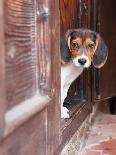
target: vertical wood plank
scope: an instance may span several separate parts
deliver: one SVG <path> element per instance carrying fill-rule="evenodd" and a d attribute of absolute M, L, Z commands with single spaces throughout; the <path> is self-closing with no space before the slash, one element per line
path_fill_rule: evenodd
<path fill-rule="evenodd" d="M 51 42 L 50 38 L 51 28 L 49 24 L 49 18 L 51 14 L 50 10 L 50 6 L 51 1 L 45 0 L 37 0 L 36 6 L 37 12 L 37 46 L 38 66 L 39 73 L 38 74 L 39 81 L 38 85 L 40 89 L 41 93 L 45 93 L 49 94 L 51 90 L 51 50 L 52 52 L 51 46 Z"/>
<path fill-rule="evenodd" d="M 51 0 L 50 3 L 50 15 L 49 19 L 50 29 L 50 34 L 49 36 L 50 42 L 51 58 L 52 58 L 51 65 L 51 69 L 52 87 L 51 91 L 52 101 L 48 108 L 48 119 L 47 138 L 47 150 L 48 155 L 54 154 L 54 153 L 58 147 L 61 142 L 61 131 L 60 120 L 61 122 L 60 108 L 61 104 L 60 106 L 60 22 L 59 1 L 55 0 Z"/>
<path fill-rule="evenodd" d="M 115 39 L 116 37 L 116 33 L 115 29 L 116 25 L 116 20 L 114 20 L 116 17 L 115 9 L 116 5 L 116 1 L 114 0 L 109 1 L 105 2 L 105 0 L 97 1 L 96 0 L 94 5 L 96 9 L 96 17 L 95 17 L 97 20 L 96 28 L 104 40 L 108 48 L 109 52 L 108 59 L 106 63 L 103 68 L 102 68 L 98 71 L 99 70 L 95 70 L 95 74 L 96 76 L 94 77 L 95 81 L 95 89 L 94 100 L 99 99 L 105 99 L 113 97 L 116 95 L 116 68 L 115 70 L 116 63 L 115 59 L 116 55 L 115 49 L 116 49 Z"/>
<path fill-rule="evenodd" d="M 79 2 L 80 1 L 69 0 L 71 1 L 67 0 L 60 0 L 60 21 L 61 33 L 64 32 L 65 32 L 69 29 L 71 28 L 75 28 L 79 27 L 80 16 L 79 11 L 80 13 Z"/>
<path fill-rule="evenodd" d="M 5 110 L 6 104 L 5 106 L 6 101 L 5 94 L 5 54 L 4 39 L 4 18 L 3 5 L 3 1 L 0 1 L 0 22 L 1 20 L 0 29 L 0 69 L 1 67 L 0 72 L 0 108 L 1 106 L 0 111 L 0 137 L 1 137 L 4 130 L 5 121 L 4 116 L 5 111 L 6 109 Z"/>

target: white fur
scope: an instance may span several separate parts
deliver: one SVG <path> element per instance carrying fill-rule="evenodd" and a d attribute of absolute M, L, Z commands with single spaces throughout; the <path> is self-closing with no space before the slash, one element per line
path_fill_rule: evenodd
<path fill-rule="evenodd" d="M 83 68 L 82 66 L 78 66 L 74 64 L 75 63 L 71 61 L 71 62 L 65 65 L 61 66 L 61 117 L 64 118 L 69 118 L 69 113 L 67 112 L 69 112 L 67 108 L 65 107 L 63 107 L 63 103 L 65 98 L 66 98 L 68 90 L 72 82 L 82 73 L 83 69 Z"/>
<path fill-rule="evenodd" d="M 87 62 L 83 65 L 83 67 L 88 68 L 91 64 L 91 62 L 88 57 L 84 54 L 81 55 L 75 58 L 73 58 L 73 62 L 75 66 L 81 66 L 81 64 L 77 61 L 82 58 L 86 59 Z"/>

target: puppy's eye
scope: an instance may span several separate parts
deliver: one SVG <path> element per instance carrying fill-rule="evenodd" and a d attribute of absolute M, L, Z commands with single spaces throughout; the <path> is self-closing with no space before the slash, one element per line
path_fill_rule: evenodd
<path fill-rule="evenodd" d="M 77 42 L 72 42 L 72 47 L 75 48 L 79 48 L 79 46 Z"/>
<path fill-rule="evenodd" d="M 90 48 L 94 48 L 94 44 L 88 44 L 89 49 Z"/>

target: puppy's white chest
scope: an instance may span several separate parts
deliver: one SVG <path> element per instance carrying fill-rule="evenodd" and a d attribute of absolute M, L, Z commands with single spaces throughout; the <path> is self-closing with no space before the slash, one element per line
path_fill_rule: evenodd
<path fill-rule="evenodd" d="M 73 81 L 82 73 L 83 69 L 83 67 L 79 67 L 75 66 L 71 63 L 67 64 L 65 67 L 65 65 L 61 67 L 61 87 L 63 88 L 69 85 L 70 86 Z"/>
<path fill-rule="evenodd" d="M 62 118 L 69 118 L 69 116 L 68 112 L 69 112 L 67 108 L 65 107 L 63 107 L 63 103 L 67 95 L 68 90 L 72 82 L 82 73 L 83 69 L 83 67 L 81 67 L 73 66 L 75 65 L 70 62 L 69 64 L 62 66 L 61 67 L 61 114 Z"/>

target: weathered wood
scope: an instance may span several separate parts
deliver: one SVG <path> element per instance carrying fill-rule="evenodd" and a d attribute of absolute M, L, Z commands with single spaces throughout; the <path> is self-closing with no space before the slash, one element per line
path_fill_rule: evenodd
<path fill-rule="evenodd" d="M 50 10 L 50 16 L 49 21 L 50 27 L 49 27 L 50 32 L 49 36 L 50 42 L 51 60 L 52 58 L 51 65 L 51 75 L 52 85 L 51 83 L 52 88 L 51 91 L 52 101 L 47 110 L 48 110 L 48 117 L 47 122 L 48 120 L 47 140 L 48 138 L 47 147 L 47 151 L 48 155 L 49 155 L 53 154 L 58 147 L 61 141 L 61 127 L 60 120 L 61 122 L 60 108 L 61 104 L 60 106 L 60 62 L 61 64 L 60 57 L 60 22 L 59 1 L 53 0 L 51 0 L 51 3 L 49 3 Z"/>
<path fill-rule="evenodd" d="M 24 125 L 20 127 L 11 134 L 0 143 L 0 154 L 3 155 L 48 155 L 47 152 L 46 148 L 47 138 L 46 132 L 47 128 L 47 123 L 46 118 L 47 120 L 47 114 L 46 110 L 43 110 L 42 112 L 38 114 L 33 117 L 28 121 L 23 124 Z M 51 155 L 50 153 L 49 155 Z"/>
<path fill-rule="evenodd" d="M 80 12 L 79 14 L 80 10 L 80 4 L 78 0 L 76 1 L 72 0 L 68 1 L 70 0 L 60 0 L 60 15 L 61 13 L 60 19 L 61 17 L 60 23 L 61 29 L 61 33 L 64 32 L 65 32 L 69 29 L 71 28 L 75 28 L 79 27 L 80 23 Z"/>
<path fill-rule="evenodd" d="M 27 99 L 33 96 L 34 96 L 38 89 L 37 86 L 38 86 L 37 65 L 37 60 L 36 33 L 35 15 L 36 13 L 35 4 L 35 0 L 28 0 L 30 1 L 22 0 L 18 0 L 14 1 L 10 0 L 6 0 L 4 4 L 4 8 L 5 12 L 4 16 L 5 18 L 5 46 L 6 54 L 5 52 L 6 60 L 6 90 L 7 108 L 10 109 L 14 106 L 15 106 Z"/>
<path fill-rule="evenodd" d="M 51 4 L 47 2 L 49 1 L 43 0 L 37 0 L 36 6 L 37 8 L 37 45 L 38 49 L 37 51 L 38 61 L 38 65 L 39 73 L 38 71 L 39 82 L 38 84 L 41 91 L 41 93 L 49 93 L 51 89 L 51 59 L 52 59 L 51 55 L 52 51 L 51 46 L 51 28 L 49 24 L 49 18 L 51 14 L 50 5 Z"/>
<path fill-rule="evenodd" d="M 96 27 L 95 27 L 96 29 L 101 35 L 105 42 L 108 47 L 109 52 L 108 59 L 106 63 L 103 68 L 102 68 L 98 71 L 95 70 L 93 75 L 94 81 L 94 89 L 93 100 L 99 99 L 103 99 L 110 98 L 116 95 L 116 68 L 115 70 L 116 63 L 115 59 L 116 55 L 115 49 L 116 49 L 115 39 L 116 37 L 116 33 L 115 29 L 116 25 L 116 21 L 114 20 L 116 17 L 115 9 L 116 5 L 116 1 L 112 0 L 110 1 L 101 0 L 97 1 L 94 1 L 94 9 L 95 7 L 94 18 Z"/>
<path fill-rule="evenodd" d="M 36 114 L 40 112 L 47 106 L 50 102 L 51 101 L 49 97 L 44 95 L 44 96 L 39 95 L 41 94 L 36 94 L 35 96 L 30 99 L 27 100 L 8 111 L 5 115 L 5 127 L 3 135 L 3 137 L 6 137 L 7 136 L 21 125 L 24 123 Z"/>
<path fill-rule="evenodd" d="M 6 110 L 6 105 L 5 90 L 5 54 L 4 39 L 4 25 L 3 21 L 4 23 L 3 16 L 4 18 L 3 9 L 3 1 L 0 1 L 0 22 L 1 20 L 0 29 L 0 108 L 1 106 L 0 111 L 0 139 L 4 131 L 5 120 L 4 119 L 4 114 Z"/>
<path fill-rule="evenodd" d="M 62 132 L 63 136 L 62 147 L 69 139 L 70 141 L 70 139 L 80 126 L 85 119 L 86 119 L 87 115 L 89 115 L 91 112 L 91 107 L 90 103 L 83 103 L 85 104 L 81 104 L 80 106 L 72 117 L 69 122 L 70 122 L 69 124 L 67 120 L 67 124 L 66 127 L 65 126 Z"/>
<path fill-rule="evenodd" d="M 47 1 L 49 0 L 5 0 L 3 5 L 3 1 L 0 2 L 0 17 L 1 21 L 0 30 L 0 44 L 1 50 L 0 55 L 1 59 L 0 64 L 1 69 L 0 76 L 0 103 L 1 107 L 0 114 L 0 129 L 4 129 L 4 119 L 6 124 L 3 140 L 0 146 L 0 153 L 3 155 L 37 155 L 35 154 L 44 155 L 53 155 L 60 144 L 64 145 L 74 133 L 81 124 L 82 122 L 91 111 L 91 105 L 90 103 L 93 91 L 95 96 L 100 94 L 103 99 L 104 98 L 115 95 L 115 86 L 116 88 L 115 77 L 112 73 L 115 75 L 115 69 L 111 70 L 110 68 L 115 66 L 115 52 L 114 54 L 115 44 L 110 40 L 115 40 L 115 22 L 113 19 L 115 16 L 115 1 L 113 0 L 107 2 L 103 0 L 98 2 L 99 1 L 81 0 L 76 1 L 72 0 L 60 0 L 60 7 L 59 6 L 59 1 L 53 0 Z M 99 72 L 94 70 L 91 75 L 91 70 L 85 70 L 78 80 L 72 85 L 69 91 L 69 98 L 72 100 L 71 103 L 79 103 L 80 105 L 76 105 L 77 108 L 71 118 L 66 123 L 61 132 L 60 119 L 60 48 L 59 50 L 60 29 L 61 25 L 61 33 L 66 32 L 70 28 L 86 27 L 94 29 L 99 28 L 100 32 L 110 48 L 110 52 L 109 59 L 105 67 Z M 105 15 L 106 11 L 108 11 L 109 22 L 112 24 L 107 24 L 107 19 Z M 97 5 L 100 12 L 99 16 L 97 16 Z M 59 8 L 60 8 L 61 20 L 59 20 Z M 104 83 L 107 79 L 108 86 Z M 104 9 L 102 9 L 103 3 L 104 1 Z M 91 10 L 95 10 L 93 15 Z M 3 15 L 3 7 L 4 9 L 4 18 Z M 112 6 L 108 10 L 108 6 Z M 94 87 L 91 86 L 94 82 Z M 101 22 L 99 27 L 99 22 Z"/>
<path fill-rule="evenodd" d="M 5 130 L 3 136 L 4 140 L 1 144 L 0 151 L 3 155 L 24 154 L 34 155 L 38 154 L 43 155 L 52 155 L 58 147 L 60 142 L 60 95 L 60 59 L 59 40 L 60 36 L 59 7 L 59 2 L 54 0 L 49 1 L 47 0 L 43 1 L 35 0 L 18 0 L 14 1 L 10 0 L 6 0 L 4 3 L 4 9 L 5 45 L 5 79 L 5 83 L 6 91 L 4 96 L 6 97 L 6 105 L 7 109 L 4 115 L 6 125 Z M 26 126 L 29 122 L 29 125 L 27 130 L 25 131 Z M 31 131 L 31 135 L 28 135 L 28 130 L 32 130 Z M 35 116 L 35 122 L 32 118 Z M 14 149 L 14 145 L 16 146 Z M 26 143 L 24 142 L 29 141 Z"/>

